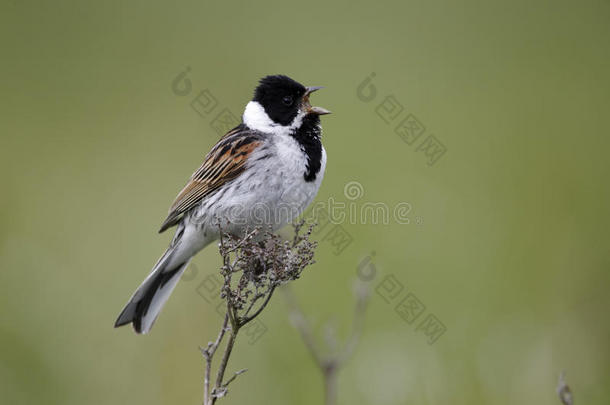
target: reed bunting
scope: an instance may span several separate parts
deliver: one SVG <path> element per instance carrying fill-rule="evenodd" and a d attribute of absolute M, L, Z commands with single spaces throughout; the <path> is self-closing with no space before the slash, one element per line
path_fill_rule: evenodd
<path fill-rule="evenodd" d="M 176 225 L 175 236 L 148 276 L 135 292 L 115 322 L 115 327 L 131 323 L 137 333 L 147 333 L 194 255 L 207 245 L 219 238 L 219 225 L 224 226 L 223 231 L 238 235 L 248 228 L 263 225 L 278 229 L 297 217 L 310 203 L 318 192 L 324 173 L 326 162 L 326 153 L 321 141 L 320 116 L 331 112 L 323 108 L 310 106 L 309 95 L 321 87 L 306 87 L 286 76 L 276 75 L 262 78 L 243 114 L 242 123 L 223 136 L 206 156 L 202 165 L 192 176 L 169 209 L 169 214 L 161 226 L 160 233 Z"/>

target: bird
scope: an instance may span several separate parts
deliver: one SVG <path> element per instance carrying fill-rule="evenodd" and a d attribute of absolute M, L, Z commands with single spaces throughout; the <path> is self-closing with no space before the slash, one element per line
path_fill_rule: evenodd
<path fill-rule="evenodd" d="M 322 132 L 320 116 L 330 114 L 329 110 L 311 105 L 309 97 L 322 86 L 307 87 L 285 75 L 268 75 L 259 80 L 252 99 L 246 104 L 241 123 L 221 137 L 205 157 L 203 163 L 192 175 L 171 206 L 167 217 L 160 227 L 159 234 L 175 226 L 175 234 L 164 254 L 160 257 L 150 273 L 133 294 L 115 322 L 115 328 L 131 323 L 136 333 L 145 334 L 149 332 L 162 309 L 194 255 L 219 238 L 221 231 L 237 236 L 256 226 L 266 226 L 276 231 L 299 216 L 313 200 L 319 189 L 325 172 L 327 156 L 321 140 Z"/>

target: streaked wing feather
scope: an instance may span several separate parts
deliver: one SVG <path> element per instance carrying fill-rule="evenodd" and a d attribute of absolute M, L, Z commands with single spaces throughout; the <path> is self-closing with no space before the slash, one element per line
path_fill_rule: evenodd
<path fill-rule="evenodd" d="M 250 130 L 243 126 L 239 126 L 223 136 L 208 154 L 200 168 L 194 172 L 189 181 L 176 198 L 169 210 L 168 216 L 162 225 L 159 232 L 163 232 L 180 221 L 183 215 L 197 205 L 200 201 L 226 183 L 234 179 L 242 173 L 245 168 L 245 163 L 254 150 L 264 142 L 262 136 Z"/>

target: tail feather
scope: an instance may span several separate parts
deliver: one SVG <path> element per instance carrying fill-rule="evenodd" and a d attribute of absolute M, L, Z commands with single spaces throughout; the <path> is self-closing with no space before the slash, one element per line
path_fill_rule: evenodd
<path fill-rule="evenodd" d="M 175 265 L 169 260 L 171 255 L 166 253 L 155 266 L 150 274 L 138 288 L 129 301 L 117 319 L 114 326 L 117 327 L 132 323 L 134 330 L 138 333 L 148 333 L 160 312 L 190 261 L 191 260 Z"/>

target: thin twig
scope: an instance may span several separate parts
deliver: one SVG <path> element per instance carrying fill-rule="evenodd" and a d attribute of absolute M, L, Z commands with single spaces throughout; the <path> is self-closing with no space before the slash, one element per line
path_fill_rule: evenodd
<path fill-rule="evenodd" d="M 222 340 L 227 329 L 228 323 L 228 314 L 226 314 L 224 318 L 223 324 L 217 338 L 214 342 L 209 342 L 206 349 L 200 348 L 206 362 L 206 366 L 204 380 L 204 398 L 203 405 L 206 405 L 210 403 L 210 382 L 212 359 L 219 345 Z"/>
<path fill-rule="evenodd" d="M 368 290 L 361 286 L 356 290 L 356 303 L 353 317 L 352 330 L 342 352 L 339 356 L 339 360 L 340 366 L 343 366 L 352 356 L 355 349 L 356 348 L 362 334 L 364 327 L 365 314 L 368 302 Z"/>
<path fill-rule="evenodd" d="M 565 370 L 560 373 L 557 389 L 557 393 L 563 405 L 573 405 L 573 396 L 571 391 L 565 380 Z"/>
<path fill-rule="evenodd" d="M 364 322 L 364 317 L 368 301 L 368 291 L 363 288 L 356 292 L 356 302 L 352 330 L 343 348 L 336 350 L 325 356 L 323 355 L 316 342 L 310 325 L 307 321 L 292 292 L 288 287 L 284 287 L 285 295 L 291 310 L 291 318 L 305 345 L 323 376 L 325 405 L 331 405 L 336 403 L 337 393 L 337 375 L 339 371 L 352 356 L 362 333 Z"/>
<path fill-rule="evenodd" d="M 275 285 L 268 290 L 266 299 L 263 303 L 255 313 L 248 317 L 246 317 L 240 321 L 240 326 L 242 326 L 246 324 L 256 317 L 262 312 L 269 302 L 274 291 L 276 287 Z"/>
<path fill-rule="evenodd" d="M 224 385 L 224 387 L 228 387 L 228 385 L 232 382 L 240 375 L 246 372 L 247 370 L 248 369 L 243 369 L 234 373 L 234 375 L 229 379 L 227 381 Z"/>
<path fill-rule="evenodd" d="M 266 308 L 277 286 L 298 279 L 304 268 L 313 263 L 313 256 L 316 244 L 308 240 L 308 235 L 295 237 L 293 244 L 279 242 L 280 237 L 269 232 L 265 233 L 262 241 L 254 241 L 254 235 L 258 234 L 259 228 L 248 232 L 240 239 L 222 232 L 219 224 L 220 237 L 219 250 L 222 257 L 221 274 L 224 282 L 219 296 L 226 301 L 226 309 L 223 325 L 215 342 L 208 343 L 207 347 L 201 350 L 206 360 L 204 387 L 204 405 L 214 405 L 218 399 L 226 395 L 228 386 L 247 369 L 243 369 L 235 373 L 225 382 L 224 380 L 228 365 L 238 334 L 242 327 L 255 318 Z M 211 378 L 213 357 L 228 331 L 229 335 L 213 383 Z M 242 275 L 236 275 L 238 282 L 232 283 L 233 276 L 238 273 Z M 262 300 L 257 309 L 256 304 Z"/>
<path fill-rule="evenodd" d="M 337 374 L 338 368 L 332 367 L 325 370 L 323 375 L 324 379 L 325 405 L 331 405 L 336 403 L 337 393 L 337 384 L 336 382 L 337 378 Z"/>
<path fill-rule="evenodd" d="M 290 308 L 293 325 L 296 328 L 309 352 L 316 364 L 319 368 L 323 369 L 324 363 L 320 350 L 318 348 L 312 333 L 311 328 L 297 302 L 293 292 L 287 285 L 282 288 L 284 292 Z"/>
<path fill-rule="evenodd" d="M 226 389 L 223 385 L 222 381 L 223 381 L 225 371 L 228 364 L 228 361 L 233 349 L 237 335 L 238 330 L 231 329 L 228 342 L 219 367 L 216 378 L 216 383 L 213 391 L 212 396 L 211 404 L 213 405 L 216 401 L 217 398 L 224 396 Z"/>
<path fill-rule="evenodd" d="M 262 293 L 256 293 L 250 304 L 247 309 L 244 313 L 244 316 L 247 316 L 251 311 L 254 306 L 258 300 L 266 296 Z"/>

